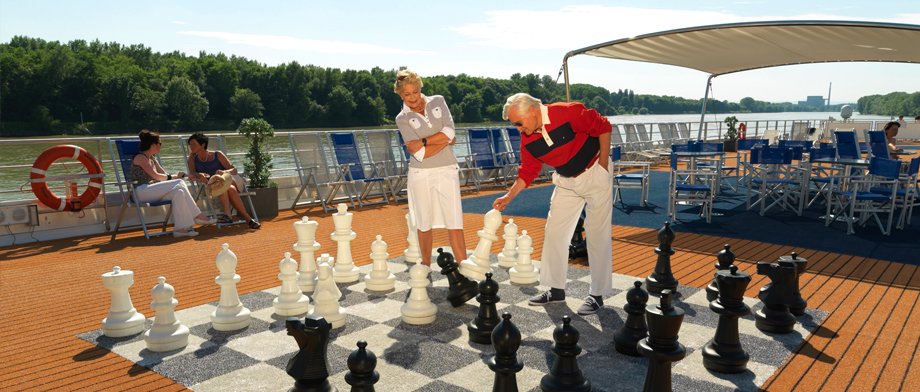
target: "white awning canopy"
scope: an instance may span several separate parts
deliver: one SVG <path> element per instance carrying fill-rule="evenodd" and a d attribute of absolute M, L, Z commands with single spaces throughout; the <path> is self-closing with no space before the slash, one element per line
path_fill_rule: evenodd
<path fill-rule="evenodd" d="M 612 41 L 572 51 L 565 55 L 565 59 L 580 54 L 608 58 L 666 64 L 695 69 L 715 76 L 754 69 L 786 65 L 833 62 L 889 62 L 920 63 L 920 25 L 841 21 L 776 21 L 713 25 L 672 30 Z"/>

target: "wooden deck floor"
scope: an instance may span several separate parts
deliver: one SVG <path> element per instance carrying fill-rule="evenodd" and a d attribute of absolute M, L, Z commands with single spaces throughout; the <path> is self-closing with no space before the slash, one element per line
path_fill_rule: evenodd
<path fill-rule="evenodd" d="M 204 228 L 198 238 L 181 240 L 166 238 L 146 240 L 139 233 L 125 234 L 112 243 L 107 235 L 16 246 L 0 250 L 0 390 L 184 390 L 183 386 L 74 336 L 98 328 L 109 307 L 109 292 L 102 287 L 100 275 L 116 265 L 135 271 L 135 284 L 130 290 L 135 307 L 147 316 L 152 316 L 150 290 L 161 275 L 176 287 L 180 310 L 213 301 L 217 298 L 215 256 L 225 241 L 239 257 L 238 272 L 243 278 L 238 287 L 242 294 L 277 286 L 277 263 L 296 240 L 291 224 L 299 218 L 287 210 L 256 233 L 239 228 Z M 766 390 L 787 391 L 852 390 L 869 391 L 920 390 L 920 365 L 917 352 L 920 339 L 920 308 L 917 304 L 920 275 L 914 266 L 852 256 L 742 240 L 678 233 L 671 265 L 680 283 L 701 288 L 710 283 L 715 255 L 728 242 L 738 256 L 738 266 L 755 277 L 745 295 L 753 297 L 766 280 L 754 274 L 754 261 L 772 261 L 795 250 L 810 261 L 801 282 L 802 292 L 810 305 L 829 313 L 822 325 L 764 386 Z M 405 205 L 358 210 L 354 219 L 353 255 L 362 264 L 369 263 L 370 244 L 375 234 L 382 234 L 392 257 L 406 248 Z M 650 274 L 655 263 L 656 230 L 614 225 L 614 272 L 642 277 Z M 544 219 L 515 217 L 520 229 L 527 229 L 534 239 L 535 259 L 540 257 Z M 473 249 L 477 241 L 476 232 L 482 225 L 482 215 L 465 214 L 467 248 Z M 332 217 L 309 213 L 320 225 L 320 233 L 330 232 Z M 323 252 L 334 250 L 334 245 L 327 235 L 317 235 Z M 436 234 L 434 244 L 446 244 L 446 235 Z M 493 246 L 493 253 L 501 250 L 501 241 Z"/>

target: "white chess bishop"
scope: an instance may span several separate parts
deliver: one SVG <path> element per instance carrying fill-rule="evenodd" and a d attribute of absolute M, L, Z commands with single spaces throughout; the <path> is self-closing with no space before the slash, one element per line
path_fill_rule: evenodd
<path fill-rule="evenodd" d="M 220 300 L 218 306 L 210 316 L 213 329 L 220 331 L 233 331 L 249 327 L 251 320 L 251 311 L 240 302 L 237 286 L 241 277 L 236 273 L 237 257 L 229 248 L 229 244 L 223 243 L 216 259 L 216 264 L 220 273 L 215 279 L 215 283 L 220 286 Z"/>
<path fill-rule="evenodd" d="M 336 263 L 333 270 L 333 280 L 337 283 L 349 283 L 358 282 L 360 275 L 359 269 L 354 264 L 352 257 L 350 242 L 356 238 L 356 233 L 352 231 L 351 227 L 353 216 L 352 212 L 347 212 L 347 205 L 341 202 L 337 206 L 337 213 L 333 214 L 333 222 L 336 230 L 331 234 L 331 239 L 337 242 L 337 246 Z"/>
<path fill-rule="evenodd" d="M 297 316 L 307 313 L 310 309 L 310 305 L 309 298 L 303 294 L 300 288 L 297 284 L 298 274 L 297 270 L 298 266 L 296 261 L 292 259 L 290 252 L 285 252 L 284 257 L 279 263 L 279 268 L 280 272 L 278 276 L 282 283 L 279 295 L 273 301 L 274 310 L 275 314 L 282 316 Z"/>
<path fill-rule="evenodd" d="M 408 234 L 406 239 L 408 244 L 407 248 L 403 253 L 406 262 L 413 263 L 421 263 L 422 259 L 419 244 L 417 229 L 414 221 L 409 213 L 406 213 L 405 218 L 407 224 Z"/>
<path fill-rule="evenodd" d="M 537 283 L 539 279 L 539 270 L 535 267 L 531 258 L 531 254 L 533 253 L 532 238 L 527 234 L 527 230 L 523 230 L 521 235 L 517 240 L 517 251 L 518 257 L 516 265 L 509 270 L 510 279 L 513 284 L 519 284 L 524 285 Z"/>
<path fill-rule="evenodd" d="M 345 322 L 345 315 L 340 311 L 339 300 L 341 294 L 332 277 L 331 268 L 326 262 L 318 262 L 318 279 L 316 288 L 314 292 L 315 305 L 311 314 L 323 317 L 334 328 L 338 328 L 344 326 Z"/>
<path fill-rule="evenodd" d="M 128 288 L 134 284 L 134 271 L 123 270 L 118 266 L 114 266 L 112 271 L 102 274 L 103 286 L 111 292 L 111 305 L 107 316 L 102 321 L 103 335 L 110 337 L 123 337 L 137 334 L 143 332 L 146 327 L 145 322 L 145 316 L 137 311 L 132 302 Z"/>
<path fill-rule="evenodd" d="M 175 309 L 179 302 L 175 298 L 175 289 L 165 282 L 166 278 L 161 276 L 157 278 L 158 283 L 152 290 L 151 296 L 153 300 L 150 307 L 155 311 L 153 326 L 144 333 L 144 339 L 148 350 L 154 352 L 162 352 L 182 349 L 187 346 L 190 330 L 180 323 L 175 316 Z"/>
<path fill-rule="evenodd" d="M 388 247 L 387 243 L 382 240 L 382 236 L 378 234 L 371 246 L 371 252 L 370 257 L 373 263 L 372 269 L 365 277 L 364 281 L 368 290 L 381 292 L 386 291 L 393 290 L 395 286 L 395 275 L 390 272 L 387 261 L 389 255 L 387 252 Z"/>
<path fill-rule="evenodd" d="M 411 291 L 406 303 L 402 305 L 401 310 L 403 322 L 414 325 L 430 324 L 436 319 L 437 307 L 430 299 L 427 290 L 429 284 L 428 275 L 431 272 L 429 267 L 419 263 L 410 268 L 409 273 L 410 277 L 409 284 Z"/>
<path fill-rule="evenodd" d="M 505 242 L 502 252 L 497 257 L 499 266 L 505 268 L 511 268 L 517 263 L 517 257 L 516 244 L 518 236 L 517 231 L 518 227 L 514 222 L 513 218 L 509 218 L 508 223 L 505 225 L 503 238 Z"/>
<path fill-rule="evenodd" d="M 318 223 L 305 216 L 300 220 L 293 224 L 298 241 L 293 246 L 294 250 L 300 253 L 300 265 L 299 272 L 298 283 L 303 293 L 309 293 L 314 290 L 316 282 L 316 274 L 315 253 L 321 246 L 315 239 Z"/>
<path fill-rule="evenodd" d="M 492 271 L 490 258 L 492 244 L 499 239 L 495 233 L 501 224 L 502 216 L 498 210 L 493 209 L 485 214 L 484 219 L 484 228 L 476 233 L 480 239 L 473 253 L 468 259 L 464 260 L 460 263 L 460 272 L 471 279 L 480 281 L 485 279 L 485 274 Z"/>

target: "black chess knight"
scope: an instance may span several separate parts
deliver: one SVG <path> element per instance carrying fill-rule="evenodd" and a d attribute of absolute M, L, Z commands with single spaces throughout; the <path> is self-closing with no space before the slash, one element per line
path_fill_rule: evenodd
<path fill-rule="evenodd" d="M 758 295 L 764 305 L 762 309 L 755 312 L 755 326 L 762 331 L 776 333 L 788 333 L 793 331 L 796 320 L 790 311 L 789 306 L 794 300 L 794 285 L 796 274 L 796 265 L 791 262 L 784 261 L 777 263 L 757 262 L 757 273 L 771 278 L 771 283 L 762 287 Z"/>
<path fill-rule="evenodd" d="M 288 392 L 338 392 L 328 381 L 327 350 L 331 326 L 324 318 L 311 315 L 306 317 L 304 322 L 291 318 L 286 321 L 287 334 L 294 337 L 299 347 L 297 354 L 289 360 L 285 371 L 295 379 L 295 385 Z"/>
<path fill-rule="evenodd" d="M 477 283 L 468 279 L 458 271 L 458 267 L 452 254 L 448 252 L 444 252 L 442 248 L 438 248 L 437 264 L 441 269 L 441 274 L 447 277 L 448 281 L 449 290 L 447 298 L 453 307 L 457 307 L 476 297 L 479 291 Z"/>

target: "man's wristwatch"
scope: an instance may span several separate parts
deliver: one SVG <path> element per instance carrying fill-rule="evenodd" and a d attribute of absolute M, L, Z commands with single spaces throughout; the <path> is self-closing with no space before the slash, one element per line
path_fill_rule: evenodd
<path fill-rule="evenodd" d="M 423 147 L 426 147 L 427 145 L 427 138 L 423 138 L 421 139 Z"/>

